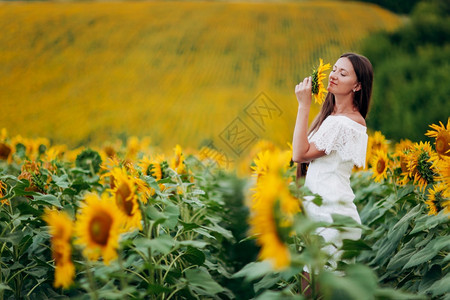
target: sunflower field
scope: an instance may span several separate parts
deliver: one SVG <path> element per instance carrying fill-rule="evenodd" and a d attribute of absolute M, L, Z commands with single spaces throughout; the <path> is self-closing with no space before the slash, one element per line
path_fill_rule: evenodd
<path fill-rule="evenodd" d="M 291 135 L 295 113 L 292 109 L 293 86 L 311 71 L 315 83 L 313 117 L 325 95 L 324 72 L 343 51 L 354 51 L 371 32 L 396 30 L 406 19 L 372 4 L 350 1 L 252 2 L 217 1 L 65 2 L 0 2 L 0 209 L 0 299 L 346 299 L 429 299 L 450 300 L 450 118 L 429 125 L 421 141 L 391 141 L 379 131 L 370 131 L 365 168 L 352 170 L 351 182 L 362 225 L 347 217 L 334 213 L 332 222 L 315 222 L 304 212 L 303 203 L 308 195 L 319 207 L 323 200 L 303 186 L 304 178 L 297 178 L 297 165 L 292 162 Z M 344 235 L 350 230 L 362 230 L 361 240 L 346 240 L 338 247 L 342 258 L 336 266 L 326 248 L 331 246 L 316 231 L 328 227 Z"/>
<path fill-rule="evenodd" d="M 295 166 L 291 161 L 292 152 L 289 147 L 282 149 L 267 141 L 258 142 L 245 162 L 247 166 L 237 173 L 224 167 L 216 150 L 205 148 L 189 153 L 177 144 L 171 153 L 158 153 L 144 140 L 131 139 L 127 144 L 98 148 L 69 149 L 64 145 L 51 145 L 46 138 L 34 139 L 10 137 L 4 128 L 0 133 L 0 244 L 1 260 L 0 299 L 88 298 L 93 299 L 354 299 L 449 299 L 450 223 L 450 118 L 446 124 L 432 124 L 426 135 L 436 141 L 415 143 L 405 140 L 392 146 L 379 131 L 369 136 L 367 169 L 353 170 L 352 183 L 363 226 L 336 213 L 332 223 L 313 222 L 302 212 L 302 198 L 311 194 L 295 177 Z M 334 270 L 329 265 L 324 240 L 314 232 L 318 227 L 330 227 L 343 232 L 356 226 L 364 231 L 360 241 L 344 240 L 342 260 Z M 302 271 L 305 266 L 312 270 L 308 293 L 301 285 L 305 280 Z M 315 201 L 319 206 L 322 200 L 316 195 Z"/>
<path fill-rule="evenodd" d="M 186 148 L 200 148 L 208 139 L 215 139 L 233 119 L 239 116 L 247 123 L 252 123 L 243 110 L 261 93 L 265 93 L 277 106 L 282 118 L 272 118 L 273 126 L 265 126 L 263 131 L 256 123 L 252 130 L 259 136 L 281 145 L 288 139 L 295 116 L 292 112 L 293 89 L 321 56 L 326 62 L 335 61 L 343 52 L 357 49 L 364 37 L 375 31 L 396 29 L 401 23 L 400 17 L 375 5 L 355 2 L 325 1 L 275 2 L 193 1 L 76 1 L 52 2 L 40 1 L 36 2 L 0 2 L 0 94 L 0 128 L 7 127 L 10 133 L 35 138 L 43 136 L 57 143 L 63 143 L 73 147 L 95 145 L 124 136 L 150 137 L 153 145 L 157 145 L 164 151 L 168 151 L 178 142 Z M 354 27 L 355 15 L 363 16 Z"/>

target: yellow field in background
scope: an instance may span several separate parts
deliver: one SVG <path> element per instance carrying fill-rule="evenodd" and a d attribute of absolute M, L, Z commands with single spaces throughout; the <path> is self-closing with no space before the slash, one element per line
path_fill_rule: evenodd
<path fill-rule="evenodd" d="M 237 133 L 243 128 L 251 132 L 246 141 L 250 144 L 263 137 L 283 146 L 291 139 L 297 107 L 293 91 L 296 83 L 308 74 L 321 57 L 332 65 L 340 54 L 347 51 L 357 51 L 361 39 L 375 30 L 384 29 L 390 30 L 399 25 L 399 17 L 375 6 L 356 2 L 314 2 L 291 3 L 160 2 L 68 3 L 0 3 L 0 128 L 5 127 L 11 135 L 20 134 L 30 137 L 45 136 L 58 143 L 65 143 L 73 147 L 91 143 L 97 144 L 121 135 L 149 136 L 154 144 L 164 149 L 171 148 L 177 143 L 185 147 L 198 148 L 200 144 L 210 141 L 239 155 L 227 141 L 230 136 L 228 130 L 233 130 Z M 245 151 L 244 139 L 239 149 Z"/>

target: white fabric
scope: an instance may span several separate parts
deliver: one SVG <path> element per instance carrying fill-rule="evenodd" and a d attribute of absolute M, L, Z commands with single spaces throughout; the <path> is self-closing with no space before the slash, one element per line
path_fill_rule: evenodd
<path fill-rule="evenodd" d="M 361 221 L 357 209 L 353 202 L 354 194 L 350 185 L 350 176 L 354 165 L 365 166 L 366 153 L 368 137 L 366 131 L 366 127 L 345 116 L 338 116 L 330 115 L 324 120 L 319 129 L 308 137 L 310 143 L 314 143 L 319 150 L 325 150 L 327 155 L 318 158 L 310 162 L 305 180 L 305 185 L 312 192 L 321 196 L 323 200 L 322 206 L 318 206 L 311 201 L 314 197 L 305 197 L 304 206 L 306 214 L 313 220 L 320 221 L 332 222 L 331 214 L 335 213 L 351 217 L 361 225 Z M 358 240 L 361 236 L 361 229 L 351 228 L 346 232 L 340 232 L 334 229 L 326 228 L 319 228 L 318 233 L 328 242 L 333 243 L 336 247 L 331 245 L 326 247 L 325 251 L 333 257 L 330 263 L 334 268 L 341 254 L 338 248 L 342 246 L 343 239 Z"/>

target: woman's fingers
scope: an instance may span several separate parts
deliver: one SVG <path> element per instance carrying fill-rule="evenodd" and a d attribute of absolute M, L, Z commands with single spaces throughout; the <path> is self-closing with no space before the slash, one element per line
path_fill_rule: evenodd
<path fill-rule="evenodd" d="M 306 90 L 310 89 L 312 85 L 312 81 L 311 77 L 306 77 L 305 79 L 298 84 L 296 85 L 295 89 L 296 93 L 297 91 Z"/>

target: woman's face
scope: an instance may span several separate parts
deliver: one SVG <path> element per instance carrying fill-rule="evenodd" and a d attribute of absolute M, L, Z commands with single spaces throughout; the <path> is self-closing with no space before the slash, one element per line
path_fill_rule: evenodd
<path fill-rule="evenodd" d="M 335 95 L 346 95 L 352 93 L 354 88 L 356 92 L 360 89 L 360 85 L 358 82 L 357 77 L 352 64 L 350 60 L 346 57 L 342 57 L 337 60 L 330 73 L 328 86 L 327 91 Z"/>

